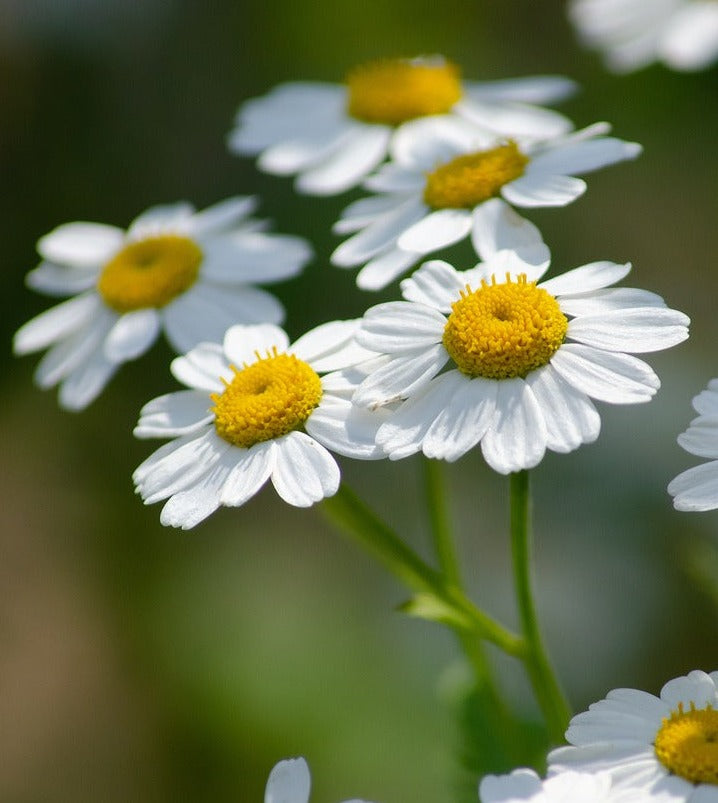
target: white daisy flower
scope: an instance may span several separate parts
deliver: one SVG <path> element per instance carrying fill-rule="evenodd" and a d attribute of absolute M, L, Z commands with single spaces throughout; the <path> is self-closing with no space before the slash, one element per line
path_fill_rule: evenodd
<path fill-rule="evenodd" d="M 675 477 L 668 486 L 668 491 L 674 498 L 674 508 L 684 511 L 706 511 L 718 508 L 718 379 L 712 379 L 706 388 L 693 399 L 693 407 L 699 414 L 690 424 L 687 430 L 678 437 L 678 443 L 689 453 L 702 457 L 711 458 L 710 462 L 691 468 Z"/>
<path fill-rule="evenodd" d="M 607 772 L 612 776 L 614 787 L 631 790 L 641 799 L 671 803 L 716 803 L 718 797 L 718 672 L 706 673 L 698 670 L 665 683 L 658 698 L 642 690 L 616 689 L 571 720 L 566 737 L 571 746 L 557 749 L 548 754 L 549 772 L 572 770 L 583 772 Z"/>
<path fill-rule="evenodd" d="M 545 268 L 535 269 L 520 262 L 512 252 L 505 251 L 473 269 L 461 273 L 443 261 L 429 261 L 401 285 L 404 301 L 383 303 L 366 311 L 357 340 L 365 347 L 384 355 L 387 361 L 360 383 L 353 397 L 356 404 L 371 408 L 400 404 L 378 428 L 377 441 L 391 459 L 399 459 L 422 450 L 427 457 L 454 461 L 480 442 L 484 458 L 494 470 L 505 474 L 536 466 L 547 449 L 566 453 L 598 438 L 601 420 L 590 398 L 616 404 L 649 402 L 661 383 L 648 364 L 628 354 L 665 349 L 687 338 L 688 317 L 666 307 L 661 297 L 640 289 L 610 287 L 628 274 L 631 266 L 605 262 L 592 263 L 537 284 Z"/>
<path fill-rule="evenodd" d="M 638 803 L 638 798 L 619 797 L 611 792 L 611 775 L 596 775 L 588 773 L 564 772 L 542 781 L 532 769 L 518 769 L 507 775 L 500 776 L 488 775 L 483 778 L 479 787 L 479 796 L 481 803 L 619 803 L 622 799 L 627 803 Z"/>
<path fill-rule="evenodd" d="M 713 0 L 571 0 L 569 14 L 581 37 L 587 45 L 603 52 L 607 66 L 617 72 L 627 72 L 641 68 L 655 61 L 661 61 L 669 67 L 680 71 L 694 71 L 707 67 L 718 58 L 718 3 Z"/>
<path fill-rule="evenodd" d="M 549 253 L 536 226 L 519 216 L 509 205 L 525 208 L 566 206 L 585 192 L 587 184 L 575 176 L 639 155 L 640 145 L 605 136 L 610 127 L 604 122 L 578 132 L 541 143 L 523 145 L 488 134 L 461 120 L 444 117 L 416 121 L 405 125 L 396 134 L 391 145 L 392 159 L 364 183 L 366 187 L 381 194 L 350 203 L 333 229 L 337 234 L 355 233 L 335 250 L 330 261 L 340 267 L 364 266 L 356 278 L 360 288 L 372 291 L 383 287 L 430 252 L 449 246 L 469 236 L 477 253 L 484 259 L 501 249 L 515 249 L 524 260 L 535 265 L 548 262 Z"/>
<path fill-rule="evenodd" d="M 282 322 L 285 310 L 275 297 L 251 284 L 275 282 L 297 274 L 313 254 L 308 244 L 300 238 L 262 232 L 263 224 L 247 219 L 256 206 L 254 197 L 233 197 L 197 213 L 189 203 L 149 208 L 125 230 L 110 225 L 82 222 L 64 224 L 39 240 L 38 250 L 43 262 L 26 276 L 28 286 L 48 295 L 74 297 L 36 317 L 17 330 L 12 346 L 18 355 L 49 349 L 37 367 L 34 380 L 42 389 L 60 384 L 59 401 L 64 408 L 77 411 L 92 403 L 121 364 L 139 357 L 149 349 L 162 329 L 177 352 L 182 354 L 204 340 L 220 340 L 226 329 L 234 323 Z"/>
<path fill-rule="evenodd" d="M 136 490 L 148 504 L 168 498 L 160 516 L 162 524 L 190 529 L 221 506 L 238 507 L 255 495 L 270 477 L 278 494 L 288 503 L 303 508 L 337 492 L 340 479 L 339 467 L 325 446 L 338 453 L 360 459 L 376 459 L 384 456 L 375 444 L 376 429 L 382 418 L 353 406 L 350 399 L 354 386 L 342 370 L 374 356 L 353 342 L 359 321 L 336 321 L 315 328 L 291 345 L 285 332 L 274 325 L 232 326 L 225 334 L 222 345 L 204 342 L 171 363 L 173 375 L 190 389 L 158 397 L 143 407 L 134 435 L 141 438 L 175 438 L 143 462 L 133 474 Z M 353 371 L 361 378 L 361 367 Z"/>
<path fill-rule="evenodd" d="M 299 758 L 283 760 L 276 764 L 270 773 L 265 790 L 264 803 L 308 803 L 311 783 L 308 765 L 304 758 Z M 359 800 L 353 800 L 346 803 L 363 803 Z"/>
<path fill-rule="evenodd" d="M 248 101 L 238 111 L 234 128 L 227 139 L 230 150 L 241 155 L 260 154 L 258 165 L 264 171 L 279 175 L 297 175 L 296 188 L 299 192 L 320 195 L 337 194 L 355 186 L 385 159 L 395 130 L 405 122 L 420 117 L 450 113 L 458 115 L 498 134 L 517 138 L 542 139 L 564 133 L 572 128 L 570 121 L 553 111 L 528 104 L 558 101 L 575 91 L 575 84 L 564 77 L 544 76 L 479 83 L 462 81 L 457 66 L 439 56 L 408 59 L 385 59 L 360 66 L 349 72 L 344 85 L 315 82 L 293 82 L 280 85 L 266 96 Z"/>

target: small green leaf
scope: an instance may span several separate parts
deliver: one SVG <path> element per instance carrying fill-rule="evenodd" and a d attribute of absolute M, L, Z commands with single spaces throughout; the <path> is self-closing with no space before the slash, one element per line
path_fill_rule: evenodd
<path fill-rule="evenodd" d="M 443 624 L 455 629 L 471 632 L 474 628 L 474 624 L 469 616 L 446 601 L 429 592 L 418 592 L 406 602 L 399 606 L 399 610 L 411 616 Z"/>

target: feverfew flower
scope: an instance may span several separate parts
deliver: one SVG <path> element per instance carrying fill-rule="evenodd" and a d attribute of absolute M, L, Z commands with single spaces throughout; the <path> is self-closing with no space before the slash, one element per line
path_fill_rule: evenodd
<path fill-rule="evenodd" d="M 378 428 L 377 441 L 391 459 L 399 459 L 422 450 L 427 457 L 454 461 L 480 442 L 484 458 L 497 472 L 509 474 L 540 463 L 546 449 L 566 453 L 598 438 L 601 420 L 590 398 L 616 404 L 648 402 L 661 384 L 649 366 L 628 353 L 652 352 L 674 345 L 687 338 L 688 317 L 666 307 L 661 297 L 640 289 L 610 287 L 628 274 L 631 266 L 605 262 L 588 264 L 537 284 L 545 268 L 535 269 L 520 262 L 512 252 L 503 251 L 473 269 L 461 273 L 443 261 L 429 261 L 400 285 L 405 301 L 383 303 L 366 311 L 356 340 L 365 347 L 386 356 L 387 361 L 360 383 L 354 395 L 355 404 L 372 408 L 388 405 L 392 413 Z"/>
<path fill-rule="evenodd" d="M 609 775 L 595 775 L 588 773 L 564 772 L 542 781 L 534 771 L 529 769 L 518 769 L 508 775 L 500 776 L 488 775 L 483 778 L 479 787 L 479 796 L 481 803 L 618 803 L 623 800 L 627 803 L 638 803 L 637 798 L 620 798 L 611 793 L 611 779 Z"/>
<path fill-rule="evenodd" d="M 661 61 L 671 68 L 684 71 L 700 70 L 708 66 L 718 58 L 718 3 L 713 0 L 571 0 L 569 14 L 581 37 L 587 45 L 603 52 L 607 66 L 617 72 L 628 72 L 645 66 L 654 61 Z"/>
<path fill-rule="evenodd" d="M 119 366 L 146 353 L 162 329 L 177 352 L 182 354 L 204 340 L 220 340 L 226 329 L 234 323 L 282 322 L 285 310 L 275 297 L 251 285 L 255 282 L 275 282 L 297 274 L 312 255 L 309 245 L 300 238 L 262 232 L 262 224 L 248 219 L 257 204 L 253 198 L 236 196 L 197 213 L 188 203 L 154 207 L 141 214 L 126 230 L 99 223 L 74 222 L 60 226 L 39 240 L 38 250 L 44 261 L 26 276 L 27 286 L 49 295 L 74 297 L 30 320 L 16 333 L 13 344 L 16 355 L 49 349 L 37 367 L 34 379 L 42 389 L 60 384 L 59 404 L 70 411 L 84 408 L 96 398 Z"/>
<path fill-rule="evenodd" d="M 687 451 L 701 457 L 711 458 L 710 462 L 691 468 L 678 475 L 668 486 L 668 491 L 674 498 L 674 508 L 684 511 L 706 511 L 718 508 L 718 379 L 712 379 L 704 390 L 693 399 L 693 407 L 699 414 L 690 424 L 687 430 L 678 437 L 678 443 Z"/>
<path fill-rule="evenodd" d="M 266 785 L 264 803 L 308 803 L 310 790 L 310 775 L 308 765 L 303 757 L 281 761 L 275 765 L 270 774 Z M 362 801 L 355 800 L 347 803 L 362 803 Z"/>
<path fill-rule="evenodd" d="M 357 285 L 366 290 L 379 290 L 430 252 L 443 248 L 470 236 L 476 252 L 484 259 L 500 249 L 515 249 L 525 261 L 537 265 L 548 261 L 548 251 L 537 228 L 512 210 L 509 204 L 522 208 L 566 206 L 585 192 L 587 184 L 575 176 L 639 155 L 640 145 L 605 136 L 610 127 L 604 122 L 572 134 L 537 143 L 521 143 L 482 131 L 460 119 L 444 117 L 409 122 L 397 132 L 391 144 L 392 160 L 364 182 L 366 187 L 381 194 L 351 203 L 333 229 L 337 234 L 356 233 L 337 248 L 332 255 L 332 263 L 340 267 L 364 266 L 357 276 Z"/>
<path fill-rule="evenodd" d="M 226 333 L 222 345 L 204 342 L 171 363 L 173 376 L 190 388 L 154 399 L 143 408 L 134 434 L 141 438 L 159 437 L 175 438 L 143 462 L 133 474 L 136 490 L 148 504 L 168 498 L 160 516 L 162 524 L 190 529 L 221 506 L 238 507 L 254 496 L 270 477 L 277 493 L 288 503 L 303 508 L 337 492 L 340 479 L 339 467 L 326 448 L 357 459 L 375 459 L 383 456 L 375 443 L 375 432 L 382 418 L 352 406 L 350 399 L 352 387 L 342 369 L 374 356 L 353 342 L 359 321 L 336 321 L 315 328 L 291 345 L 283 330 L 273 325 L 233 326 Z"/>
<path fill-rule="evenodd" d="M 632 689 L 616 689 L 571 720 L 566 737 L 571 746 L 557 749 L 549 754 L 549 772 L 607 772 L 612 776 L 614 787 L 629 790 L 635 794 L 635 799 L 665 803 L 716 803 L 718 799 L 718 672 L 707 673 L 697 670 L 664 684 L 659 698 L 646 692 Z"/>
<path fill-rule="evenodd" d="M 404 123 L 415 118 L 452 113 L 504 136 L 537 139 L 552 137 L 571 129 L 571 122 L 555 112 L 529 105 L 560 100 L 574 91 L 575 85 L 565 77 L 545 76 L 478 83 L 462 81 L 458 67 L 439 56 L 410 59 L 384 59 L 359 66 L 349 72 L 344 85 L 315 82 L 293 82 L 280 85 L 264 97 L 247 101 L 237 113 L 236 124 L 228 139 L 230 151 L 244 155 L 260 154 L 258 164 L 263 171 L 280 175 L 297 175 L 296 188 L 303 193 L 325 195 L 340 193 L 356 185 L 385 159 L 395 130 Z"/>

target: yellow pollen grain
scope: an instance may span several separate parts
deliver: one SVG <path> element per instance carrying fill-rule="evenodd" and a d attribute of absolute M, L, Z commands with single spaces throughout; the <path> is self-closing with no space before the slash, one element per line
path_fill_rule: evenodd
<path fill-rule="evenodd" d="M 684 711 L 683 703 L 678 705 L 678 710 L 671 712 L 670 717 L 664 718 L 661 727 L 656 735 L 654 745 L 657 758 L 670 772 L 692 783 L 718 785 L 718 713 L 711 705 L 698 710 L 692 702 L 688 711 Z"/>
<path fill-rule="evenodd" d="M 522 175 L 529 160 L 519 149 L 515 142 L 511 141 L 491 149 L 459 156 L 435 169 L 427 174 L 423 197 L 426 204 L 433 209 L 454 208 L 471 208 L 497 195 L 502 187 Z"/>
<path fill-rule="evenodd" d="M 356 67 L 347 75 L 348 99 L 347 110 L 350 116 L 368 123 L 378 123 L 395 126 L 415 118 L 448 112 L 462 96 L 459 68 L 452 63 L 442 60 L 423 62 L 404 59 L 385 59 L 372 62 Z"/>
<path fill-rule="evenodd" d="M 258 443 L 278 438 L 294 430 L 300 429 L 320 402 L 322 395 L 321 380 L 315 371 L 307 364 L 293 355 L 278 354 L 276 348 L 264 358 L 258 357 L 256 362 L 239 369 L 232 366 L 234 376 L 230 383 L 223 380 L 226 389 L 221 393 L 212 394 L 211 398 L 214 403 L 215 428 L 218 435 L 233 445 L 243 448 L 248 448 Z"/>
<path fill-rule="evenodd" d="M 165 235 L 151 237 L 128 244 L 106 264 L 98 280 L 97 290 L 107 305 L 116 311 L 122 313 L 150 307 L 161 308 L 188 289 L 196 281 L 203 256 L 201 249 L 191 238 L 175 235 Z"/>
<path fill-rule="evenodd" d="M 477 290 L 466 289 L 452 306 L 452 311 L 445 326 L 442 343 L 461 372 L 468 376 L 501 379 L 526 376 L 532 371 L 548 363 L 563 342 L 568 328 L 568 320 L 563 314 L 556 299 L 522 274 L 514 282 L 507 273 L 506 283 L 497 283 L 494 276 L 489 284 L 484 279 Z"/>

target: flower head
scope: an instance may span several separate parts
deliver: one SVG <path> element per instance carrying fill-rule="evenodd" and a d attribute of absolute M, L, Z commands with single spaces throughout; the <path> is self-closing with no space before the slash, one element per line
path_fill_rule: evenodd
<path fill-rule="evenodd" d="M 400 283 L 405 301 L 383 303 L 366 311 L 357 340 L 367 348 L 384 355 L 385 360 L 360 383 L 353 397 L 356 404 L 376 409 L 387 405 L 391 413 L 377 430 L 377 441 L 391 459 L 399 459 L 420 451 L 428 457 L 454 461 L 480 442 L 485 460 L 499 473 L 515 472 L 538 464 L 547 449 L 566 453 L 598 438 L 601 421 L 591 398 L 620 405 L 650 401 L 661 383 L 646 363 L 629 354 L 661 350 L 685 340 L 689 321 L 682 313 L 667 308 L 660 297 L 640 289 L 610 287 L 628 274 L 631 266 L 604 262 L 588 264 L 543 282 L 537 282 L 546 268 L 535 269 L 519 261 L 514 253 L 505 250 L 471 270 L 460 272 L 443 261 L 426 262 L 412 277 Z"/>
<path fill-rule="evenodd" d="M 628 72 L 645 66 L 654 61 L 661 61 L 673 69 L 685 71 L 699 70 L 708 66 L 718 58 L 718 4 L 712 0 L 571 0 L 569 7 L 570 16 L 580 35 L 587 45 L 603 52 L 607 66 L 617 72 Z"/>
<path fill-rule="evenodd" d="M 42 389 L 60 384 L 60 404 L 69 410 L 82 409 L 95 399 L 121 364 L 139 357 L 148 350 L 162 329 L 177 352 L 183 353 L 204 340 L 218 340 L 232 323 L 280 322 L 285 314 L 277 298 L 251 285 L 255 282 L 267 283 L 284 279 L 298 273 L 311 256 L 310 246 L 299 238 L 262 232 L 262 225 L 247 218 L 256 206 L 254 198 L 237 196 L 197 213 L 189 204 L 154 207 L 141 214 L 125 231 L 110 225 L 78 222 L 63 225 L 39 240 L 38 250 L 44 261 L 26 277 L 29 287 L 52 296 L 74 296 L 26 323 L 14 336 L 14 353 L 23 354 L 50 348 L 36 369 L 35 380 Z"/>
<path fill-rule="evenodd" d="M 380 289 L 430 253 L 470 237 L 477 254 L 485 260 L 501 249 L 513 249 L 531 265 L 548 265 L 549 253 L 538 229 L 511 209 L 563 206 L 577 199 L 586 189 L 586 183 L 576 176 L 638 155 L 642 149 L 636 144 L 605 136 L 609 128 L 605 123 L 538 143 L 523 143 L 497 136 L 457 118 L 437 117 L 408 122 L 396 133 L 391 146 L 392 160 L 364 182 L 366 187 L 380 194 L 351 203 L 333 229 L 337 234 L 353 234 L 333 252 L 332 263 L 340 267 L 364 266 L 357 276 L 357 285 L 368 290 Z"/>
<path fill-rule="evenodd" d="M 158 397 L 143 407 L 134 435 L 141 438 L 159 437 L 175 438 L 142 463 L 133 474 L 136 489 L 147 505 L 168 498 L 160 516 L 162 524 L 191 529 L 220 506 L 238 507 L 250 499 L 270 478 L 277 492 L 287 503 L 304 508 L 338 491 L 340 469 L 327 449 L 359 459 L 375 459 L 383 456 L 375 443 L 376 428 L 383 418 L 354 407 L 349 399 L 354 386 L 340 369 L 359 364 L 373 355 L 353 342 L 359 321 L 336 321 L 315 328 L 291 345 L 285 332 L 274 325 L 234 326 L 227 330 L 222 344 L 203 343 L 172 362 L 172 374 L 190 389 Z"/>
<path fill-rule="evenodd" d="M 690 424 L 687 430 L 678 437 L 678 442 L 686 451 L 701 457 L 712 458 L 709 462 L 686 470 L 673 479 L 668 487 L 668 491 L 674 498 L 674 508 L 684 511 L 706 511 L 718 508 L 718 379 L 712 379 L 704 390 L 693 399 L 693 407 L 699 414 Z"/>
<path fill-rule="evenodd" d="M 534 771 L 529 769 L 518 769 L 507 775 L 500 776 L 488 775 L 482 779 L 479 789 L 479 798 L 482 803 L 619 803 L 619 799 L 611 791 L 611 779 L 609 775 L 593 775 L 588 773 L 564 772 L 542 781 Z M 625 803 L 639 803 L 635 797 L 631 800 L 625 797 Z"/>
<path fill-rule="evenodd" d="M 448 114 L 459 116 L 499 135 L 532 140 L 555 136 L 570 129 L 572 124 L 558 113 L 529 104 L 558 101 L 573 91 L 574 84 L 565 78 L 545 76 L 481 83 L 462 81 L 457 66 L 438 56 L 408 59 L 385 59 L 359 66 L 349 71 L 344 85 L 310 82 L 296 82 L 280 85 L 266 96 L 246 102 L 237 113 L 236 124 L 228 139 L 230 149 L 238 154 L 259 155 L 259 168 L 280 175 L 297 175 L 296 187 L 301 193 L 330 195 L 342 192 L 356 185 L 385 159 L 395 131 L 408 121 L 423 117 Z"/>
<path fill-rule="evenodd" d="M 549 772 L 579 771 L 610 773 L 615 787 L 633 792 L 638 800 L 653 800 L 671 803 L 715 803 L 718 798 L 718 672 L 707 673 L 698 670 L 665 683 L 658 698 L 646 692 L 632 689 L 616 689 L 571 720 L 566 737 L 571 746 L 558 749 L 549 754 Z"/>

